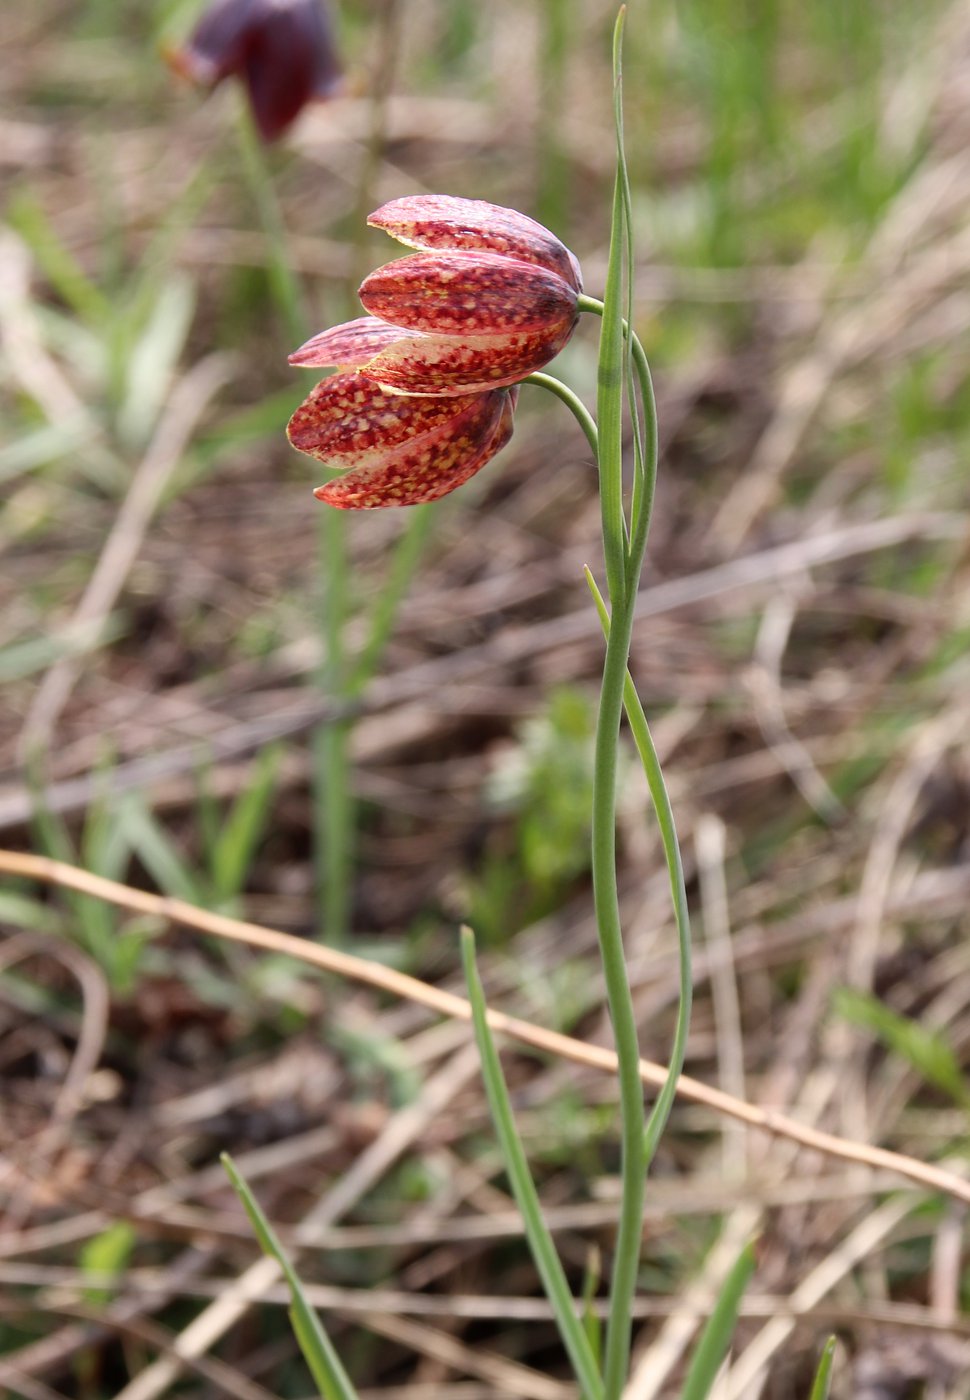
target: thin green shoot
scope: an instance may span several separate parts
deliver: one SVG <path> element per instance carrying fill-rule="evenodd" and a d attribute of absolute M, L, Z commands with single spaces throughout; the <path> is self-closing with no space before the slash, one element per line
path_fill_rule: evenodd
<path fill-rule="evenodd" d="M 299 1345 L 323 1400 L 357 1400 L 357 1394 L 317 1314 L 308 1303 L 299 1276 L 252 1192 L 227 1153 L 220 1159 L 241 1201 L 264 1253 L 279 1264 L 291 1292 L 290 1319 Z"/>
<path fill-rule="evenodd" d="M 461 937 L 461 951 L 476 1040 L 481 1058 L 483 1078 L 492 1118 L 515 1200 L 522 1214 L 526 1236 L 545 1291 L 551 1303 L 560 1335 L 573 1367 L 584 1400 L 603 1400 L 604 1388 L 586 1329 L 577 1315 L 577 1308 L 551 1235 L 544 1219 L 538 1195 L 516 1125 L 498 1054 L 487 1019 L 486 1002 L 475 959 L 474 934 L 464 927 Z"/>
<path fill-rule="evenodd" d="M 680 1396 L 680 1400 L 705 1400 L 710 1394 L 730 1344 L 736 1326 L 740 1304 L 754 1270 L 756 1261 L 753 1244 L 747 1244 L 741 1252 L 726 1279 L 714 1308 L 703 1330 L 689 1367 Z"/>

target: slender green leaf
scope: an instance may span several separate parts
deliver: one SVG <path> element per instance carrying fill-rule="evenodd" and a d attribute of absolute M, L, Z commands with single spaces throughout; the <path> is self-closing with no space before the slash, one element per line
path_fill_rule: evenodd
<path fill-rule="evenodd" d="M 277 744 L 264 749 L 256 760 L 251 780 L 232 806 L 221 830 L 215 840 L 212 853 L 212 875 L 215 897 L 220 901 L 227 901 L 236 897 L 243 888 L 257 848 L 266 830 L 272 811 L 272 802 L 282 751 Z"/>
<path fill-rule="evenodd" d="M 705 1400 L 711 1390 L 729 1346 L 735 1329 L 740 1304 L 755 1267 L 754 1245 L 748 1244 L 742 1251 L 728 1275 L 713 1311 L 704 1328 L 690 1365 L 679 1400 Z"/>
<path fill-rule="evenodd" d="M 814 1380 L 809 1400 L 826 1400 L 829 1395 L 831 1383 L 831 1376 L 837 1339 L 834 1335 L 830 1335 L 825 1345 Z"/>
<path fill-rule="evenodd" d="M 204 892 L 189 863 L 183 859 L 172 841 L 138 795 L 132 793 L 123 802 L 127 835 L 133 852 L 137 854 L 159 888 L 163 893 L 197 904 L 205 904 Z"/>
<path fill-rule="evenodd" d="M 621 128 L 617 127 L 617 172 L 615 177 L 607 271 L 603 302 L 598 367 L 597 416 L 599 431 L 599 476 L 604 556 L 611 603 L 615 607 L 624 597 L 626 585 L 626 523 L 623 511 L 622 452 L 622 432 L 625 376 L 624 369 L 625 357 L 623 327 L 624 298 L 623 273 L 626 243 L 626 225 L 623 189 Z M 621 48 L 624 14 L 621 8 L 614 34 L 614 83 L 617 107 L 622 101 Z"/>
<path fill-rule="evenodd" d="M 62 894 L 72 912 L 77 932 L 71 931 L 109 975 L 117 922 L 116 915 L 101 900 L 65 889 Z M 78 863 L 78 854 L 68 827 L 62 817 L 48 806 L 37 761 L 33 759 L 28 765 L 28 783 L 33 801 L 31 824 L 35 847 L 44 855 L 71 864 Z"/>
<path fill-rule="evenodd" d="M 964 1107 L 970 1106 L 970 1093 L 956 1054 L 938 1030 L 896 1012 L 872 995 L 846 986 L 836 989 L 834 1004 L 837 1013 L 847 1020 L 872 1032 L 888 1048 L 907 1061 L 930 1084 L 947 1094 Z"/>
<path fill-rule="evenodd" d="M 81 413 L 52 424 L 48 423 L 32 431 L 23 433 L 19 438 L 0 448 L 0 483 L 23 473 L 65 458 L 77 452 L 91 436 L 91 423 L 85 414 Z"/>
<path fill-rule="evenodd" d="M 86 1275 L 99 1275 L 120 1276 L 126 1267 L 137 1240 L 135 1230 L 129 1222 L 120 1220 L 113 1223 L 100 1233 L 94 1236 L 81 1247 L 79 1261 L 82 1273 Z M 116 1290 L 103 1286 L 91 1286 L 84 1290 L 86 1300 L 93 1305 L 105 1305 L 111 1298 Z"/>
<path fill-rule="evenodd" d="M 357 1400 L 356 1392 L 317 1314 L 308 1303 L 297 1273 L 250 1189 L 229 1156 L 222 1153 L 221 1161 L 244 1207 L 263 1251 L 280 1265 L 291 1292 L 292 1304 L 290 1316 L 298 1343 L 324 1400 Z"/>
<path fill-rule="evenodd" d="M 126 358 L 126 385 L 125 398 L 118 416 L 118 431 L 124 443 L 138 448 L 146 442 L 154 428 L 162 406 L 170 390 L 172 375 L 185 344 L 191 324 L 195 303 L 195 286 L 187 276 L 171 274 L 161 286 L 146 322 Z"/>
<path fill-rule="evenodd" d="M 82 320 L 92 324 L 106 323 L 111 317 L 111 303 L 84 272 L 60 239 L 44 210 L 31 193 L 19 192 L 7 206 L 4 217 L 28 245 L 42 271 L 57 294 Z"/>
<path fill-rule="evenodd" d="M 69 631 L 38 636 L 0 648 L 0 682 L 5 683 L 25 678 L 47 668 L 64 656 L 83 656 L 110 644 L 126 632 L 125 619 L 119 614 L 111 614 L 95 627 L 87 626 Z"/>
<path fill-rule="evenodd" d="M 473 1025 L 481 1059 L 483 1076 L 492 1118 L 515 1199 L 522 1214 L 527 1239 L 544 1288 L 552 1306 L 562 1340 L 568 1354 L 585 1400 L 603 1400 L 603 1385 L 587 1334 L 577 1315 L 576 1305 L 550 1232 L 543 1217 L 538 1195 L 516 1126 L 499 1058 L 487 1019 L 485 997 L 476 966 L 474 936 L 470 929 L 463 928 L 461 938 L 462 959 L 473 1016 Z"/>

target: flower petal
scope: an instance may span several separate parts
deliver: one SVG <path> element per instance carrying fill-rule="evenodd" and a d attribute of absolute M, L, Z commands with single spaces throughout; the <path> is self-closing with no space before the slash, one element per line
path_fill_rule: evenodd
<path fill-rule="evenodd" d="M 196 83 L 213 86 L 231 74 L 239 75 L 246 84 L 255 121 L 265 141 L 278 138 L 309 101 L 333 96 L 341 84 L 341 70 L 328 14 L 322 0 L 215 0 L 204 13 L 185 47 L 165 54 L 173 69 Z"/>
<path fill-rule="evenodd" d="M 290 0 L 286 3 L 267 4 L 264 0 L 258 10 L 259 19 L 252 25 L 246 46 L 245 75 L 254 117 L 265 141 L 275 140 L 288 128 L 309 101 L 330 92 L 339 75 L 336 55 L 326 27 L 320 0 Z"/>
<path fill-rule="evenodd" d="M 214 85 L 233 72 L 240 72 L 244 66 L 246 41 L 261 0 L 216 0 L 203 15 L 185 46 L 168 54 L 169 63 L 183 76 L 201 85 Z"/>
<path fill-rule="evenodd" d="M 577 318 L 577 293 L 558 274 L 489 252 L 422 253 L 396 260 L 367 276 L 360 289 L 360 298 L 367 312 L 410 331 L 482 336 L 574 326 Z"/>
<path fill-rule="evenodd" d="M 504 448 L 512 434 L 512 395 L 497 392 L 497 418 L 487 431 L 482 431 L 486 418 L 467 409 L 448 430 L 437 430 L 388 456 L 385 462 L 359 468 L 313 491 L 316 498 L 342 510 L 378 510 L 386 505 L 422 505 L 428 501 L 436 501 L 467 482 Z M 487 405 L 491 417 L 496 405 Z"/>
<path fill-rule="evenodd" d="M 321 367 L 358 368 L 401 337 L 401 331 L 381 320 L 367 316 L 339 325 L 316 335 L 288 357 L 289 363 L 294 366 Z"/>
<path fill-rule="evenodd" d="M 458 395 L 514 385 L 545 365 L 556 356 L 570 338 L 574 323 L 563 326 L 502 336 L 460 336 L 400 335 L 384 349 L 359 367 L 362 374 L 392 391 L 409 395 Z"/>
<path fill-rule="evenodd" d="M 503 394 L 467 394 L 461 397 L 414 397 L 386 391 L 369 379 L 355 373 L 340 373 L 320 382 L 292 416 L 287 431 L 290 442 L 297 449 L 337 469 L 375 464 L 400 448 L 448 429 L 468 413 L 498 414 Z"/>
<path fill-rule="evenodd" d="M 396 199 L 382 206 L 369 217 L 368 222 L 408 246 L 424 250 L 450 249 L 490 251 L 546 268 L 562 277 L 578 292 L 583 289 L 579 265 L 572 253 L 544 226 L 515 210 L 481 201 L 438 195 L 418 195 Z"/>
<path fill-rule="evenodd" d="M 439 498 L 465 482 L 499 451 L 511 434 L 515 393 L 495 392 L 450 399 L 415 398 L 387 393 L 357 375 L 347 374 L 323 381 L 294 415 L 288 430 L 292 445 L 338 467 L 352 467 L 348 474 L 315 490 L 315 496 L 341 509 L 365 509 L 421 503 Z"/>

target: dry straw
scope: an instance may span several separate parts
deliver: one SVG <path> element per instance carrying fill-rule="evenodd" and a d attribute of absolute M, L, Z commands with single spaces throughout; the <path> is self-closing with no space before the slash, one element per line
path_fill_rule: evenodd
<path fill-rule="evenodd" d="M 227 940 L 289 957 L 413 1002 L 449 1018 L 470 1021 L 472 1012 L 467 1000 L 381 964 L 275 930 L 197 908 L 187 902 L 142 891 L 48 858 L 24 853 L 0 850 L 0 872 L 87 894 L 135 913 L 145 914 Z M 952 1171 L 897 1152 L 823 1132 L 709 1086 L 683 1074 L 676 1085 L 679 1097 L 732 1119 L 828 1156 L 898 1175 L 929 1189 L 970 1204 L 970 1184 Z M 492 1029 L 549 1054 L 610 1073 L 617 1072 L 616 1053 L 490 1009 L 488 1019 Z M 668 1077 L 664 1066 L 640 1059 L 641 1081 L 653 1088 L 661 1088 Z"/>

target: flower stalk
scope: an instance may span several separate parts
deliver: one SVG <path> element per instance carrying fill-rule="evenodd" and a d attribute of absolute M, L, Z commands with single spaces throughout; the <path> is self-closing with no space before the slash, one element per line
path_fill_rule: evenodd
<path fill-rule="evenodd" d="M 622 1154 L 622 1192 L 601 1375 L 592 1373 L 589 1351 L 576 1328 L 567 1287 L 542 1221 L 488 1031 L 470 936 L 464 938 L 464 959 L 496 1129 L 525 1217 L 525 1230 L 585 1397 L 620 1400 L 629 1364 L 647 1169 L 670 1111 L 685 1052 L 691 997 L 690 941 L 683 873 L 673 816 L 655 748 L 628 668 L 637 598 L 653 506 L 658 456 L 656 405 L 647 358 L 633 330 L 630 193 L 623 146 L 621 67 L 622 9 L 613 39 L 617 156 L 606 285 L 602 302 L 584 295 L 578 262 L 553 234 L 522 214 L 482 202 L 435 195 L 398 199 L 376 211 L 368 221 L 416 251 L 365 277 L 360 294 L 367 315 L 317 334 L 291 355 L 291 364 L 335 368 L 293 415 L 288 431 L 292 445 L 344 473 L 314 493 L 332 507 L 355 509 L 422 504 L 455 490 L 495 457 L 509 439 L 519 384 L 530 383 L 554 393 L 572 411 L 597 460 L 608 603 L 587 574 L 606 638 L 595 742 L 591 851 L 594 904 L 608 1005 L 618 1057 Z M 616 807 L 619 734 L 624 708 L 641 758 L 667 860 L 680 949 L 681 996 L 668 1079 L 646 1118 L 635 1010 L 627 968 L 617 890 Z M 601 317 L 596 416 L 544 366 L 567 344 L 583 311 Z M 624 426 L 632 425 L 632 490 L 628 508 L 624 499 Z"/>

